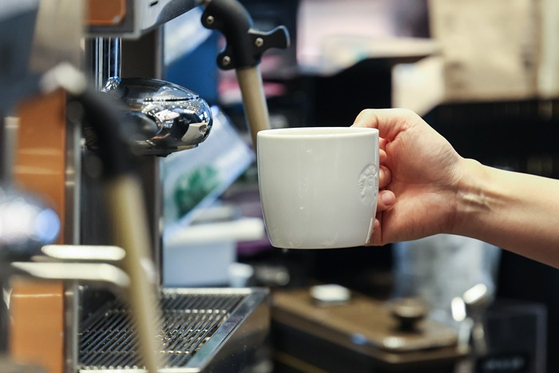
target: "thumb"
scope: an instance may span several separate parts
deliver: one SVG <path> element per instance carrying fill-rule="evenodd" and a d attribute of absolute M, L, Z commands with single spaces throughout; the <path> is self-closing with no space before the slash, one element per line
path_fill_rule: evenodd
<path fill-rule="evenodd" d="M 415 122 L 422 119 L 414 112 L 407 109 L 365 109 L 359 113 L 351 127 L 357 127 L 378 128 L 380 137 L 387 139 L 389 141 L 393 140 L 397 134 L 407 129 Z"/>

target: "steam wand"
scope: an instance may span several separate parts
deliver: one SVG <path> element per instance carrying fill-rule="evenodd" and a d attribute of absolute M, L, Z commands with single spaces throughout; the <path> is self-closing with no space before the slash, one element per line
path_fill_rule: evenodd
<path fill-rule="evenodd" d="M 218 30 L 225 36 L 227 43 L 226 48 L 217 56 L 217 65 L 224 70 L 235 69 L 242 95 L 243 102 L 252 137 L 254 150 L 256 151 L 256 136 L 259 131 L 270 128 L 268 111 L 259 64 L 263 53 L 270 48 L 287 48 L 290 44 L 288 30 L 283 26 L 279 26 L 268 32 L 261 32 L 253 28 L 253 21 L 249 14 L 239 1 L 233 0 L 206 0 L 202 3 L 206 6 L 202 16 L 202 23 L 205 28 Z"/>

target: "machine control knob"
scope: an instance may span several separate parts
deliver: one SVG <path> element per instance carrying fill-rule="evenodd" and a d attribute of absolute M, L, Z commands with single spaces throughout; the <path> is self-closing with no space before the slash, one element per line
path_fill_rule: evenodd
<path fill-rule="evenodd" d="M 426 317 L 428 312 L 427 306 L 420 300 L 413 298 L 398 298 L 400 299 L 395 299 L 388 302 L 389 313 L 396 319 L 398 320 L 398 328 L 403 331 L 412 331 L 417 330 L 417 323 Z"/>

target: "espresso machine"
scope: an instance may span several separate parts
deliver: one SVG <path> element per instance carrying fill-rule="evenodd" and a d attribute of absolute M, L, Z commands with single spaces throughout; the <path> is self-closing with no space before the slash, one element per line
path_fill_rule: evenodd
<path fill-rule="evenodd" d="M 161 79 L 163 24 L 197 7 L 203 7 L 202 25 L 222 32 L 228 45 L 216 58 L 219 68 L 236 70 L 253 141 L 258 131 L 269 127 L 267 110 L 258 64 L 263 52 L 272 47 L 285 48 L 290 42 L 283 26 L 267 32 L 254 30 L 249 13 L 236 1 L 159 0 L 83 1 L 51 0 L 7 1 L 0 8 L 0 27 L 23 32 L 3 33 L 0 39 L 4 75 L 0 81 L 5 98 L 1 113 L 3 149 L 3 175 L 13 175 L 17 187 L 38 197 L 27 204 L 42 207 L 35 215 L 50 216 L 50 237 L 27 232 L 19 242 L 1 240 L 4 287 L 2 372 L 30 372 L 143 371 L 156 372 L 249 371 L 258 361 L 269 330 L 268 290 L 256 288 L 183 288 L 163 289 L 161 283 L 161 156 L 199 146 L 211 135 L 212 119 L 208 105 L 196 93 Z M 3 223 L 12 219 L 18 227 L 17 215 L 2 216 Z M 15 131 L 7 130 L 12 119 L 17 117 Z M 8 34 L 18 35 L 19 39 L 7 38 Z M 6 238 L 5 228 L 0 237 Z"/>

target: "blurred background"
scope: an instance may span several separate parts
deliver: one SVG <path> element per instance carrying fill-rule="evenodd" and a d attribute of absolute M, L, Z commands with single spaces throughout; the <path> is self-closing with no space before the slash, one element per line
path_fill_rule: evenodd
<path fill-rule="evenodd" d="M 559 101 L 559 7 L 554 1 L 516 0 L 469 1 L 419 0 L 315 0 L 285 1 L 243 0 L 256 24 L 268 28 L 286 24 L 292 39 L 291 48 L 266 54 L 261 64 L 272 127 L 348 126 L 363 108 L 405 107 L 416 111 L 449 140 L 460 154 L 492 166 L 555 178 L 559 175 Z M 554 316 L 559 312 L 556 290 L 559 280 L 559 272 L 547 266 L 472 240 L 441 236 L 421 241 L 378 248 L 356 248 L 337 250 L 283 252 L 270 247 L 266 239 L 236 242 L 236 261 L 252 266 L 251 282 L 279 288 L 304 288 L 316 283 L 334 283 L 382 301 L 399 296 L 412 296 L 426 299 L 433 308 L 449 308 L 451 299 L 478 283 L 487 284 L 492 300 L 491 316 L 499 332 L 489 338 L 502 341 L 492 356 L 503 357 L 504 365 L 482 371 L 559 371 L 559 360 L 554 352 L 559 348 L 559 325 Z M 246 130 L 239 92 L 233 76 L 213 68 L 214 53 L 221 48 L 219 35 L 209 34 L 197 49 L 207 53 L 188 54 L 169 63 L 166 70 L 168 79 L 190 87 L 223 108 L 242 135 Z M 218 199 L 219 204 L 240 209 L 245 216 L 260 216 L 255 170 L 253 164 Z M 213 85 L 197 81 L 198 75 L 183 74 L 184 70 L 196 66 L 214 76 Z M 533 330 L 515 331 L 514 326 L 523 318 L 538 318 Z M 512 342 L 532 338 L 539 341 L 531 352 Z M 531 364 L 540 359 L 541 364 L 514 368 L 515 357 L 520 356 Z M 506 321 L 515 307 L 521 307 L 527 314 Z"/>

